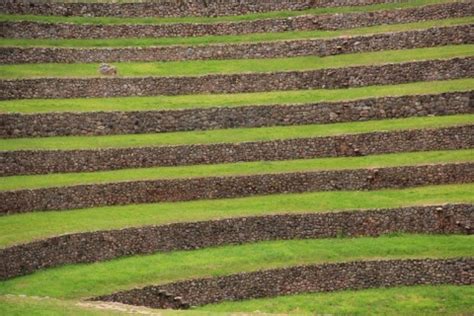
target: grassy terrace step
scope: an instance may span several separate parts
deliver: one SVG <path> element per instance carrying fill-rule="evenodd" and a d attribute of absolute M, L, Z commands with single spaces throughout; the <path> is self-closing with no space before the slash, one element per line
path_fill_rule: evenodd
<path fill-rule="evenodd" d="M 430 20 L 410 23 L 364 27 L 344 30 L 330 31 L 323 31 L 319 30 L 311 31 L 293 31 L 274 33 L 261 33 L 238 35 L 208 36 L 185 37 L 163 38 L 128 38 L 106 39 L 22 39 L 0 38 L 0 47 L 68 47 L 89 48 L 112 47 L 130 47 L 134 46 L 145 47 L 158 46 L 181 45 L 200 45 L 221 44 L 263 42 L 287 40 L 322 39 L 334 38 L 342 36 L 353 36 L 379 34 L 389 32 L 398 32 L 414 30 L 421 30 L 433 27 L 452 26 L 470 24 L 474 23 L 474 17 L 465 17 L 463 18 L 456 18 L 436 20 Z"/>
<path fill-rule="evenodd" d="M 219 304 L 203 306 L 196 309 L 196 311 L 220 313 L 229 312 L 238 312 L 249 313 L 257 311 L 261 313 L 275 313 L 306 314 L 310 315 L 319 314 L 342 315 L 367 315 L 371 314 L 378 315 L 457 315 L 472 314 L 474 310 L 470 302 L 474 294 L 474 287 L 466 286 L 436 285 L 438 286 L 420 286 L 335 292 L 331 293 L 320 293 L 284 296 L 274 298 L 249 300 L 240 302 L 226 302 Z"/>
<path fill-rule="evenodd" d="M 346 134 L 355 134 L 379 131 L 390 131 L 411 129 L 432 128 L 474 124 L 474 114 L 458 115 L 434 117 L 417 117 L 400 119 L 359 122 L 274 127 L 228 129 L 204 131 L 180 132 L 149 134 L 96 136 L 77 136 L 55 137 L 8 139 L 0 139 L 0 151 L 37 150 L 63 150 L 86 149 L 119 148 L 178 145 L 229 143 L 260 141 L 341 135 Z"/>
<path fill-rule="evenodd" d="M 245 272 L 298 265 L 360 260 L 389 259 L 466 257 L 474 255 L 471 245 L 473 236 L 404 235 L 391 235 L 374 238 L 350 238 L 261 242 L 253 244 L 212 248 L 192 251 L 178 251 L 165 254 L 161 253 L 144 256 L 136 256 L 92 264 L 71 265 L 38 272 L 34 274 L 5 281 L 0 284 L 0 293 L 35 295 L 74 299 L 113 293 L 117 291 L 153 284 L 162 284 L 175 281 L 210 276 L 214 277 L 232 274 L 238 272 Z M 221 258 L 217 262 L 214 258 Z"/>
<path fill-rule="evenodd" d="M 421 152 L 378 155 L 360 157 L 328 158 L 280 161 L 269 161 L 206 165 L 199 165 L 175 167 L 167 167 L 147 168 L 85 173 L 76 173 L 18 176 L 0 177 L 0 190 L 13 190 L 68 186 L 84 184 L 110 183 L 114 182 L 146 180 L 192 178 L 214 176 L 233 176 L 274 173 L 301 172 L 324 170 L 334 170 L 364 168 L 374 168 L 456 162 L 474 161 L 474 149 L 466 150 Z"/>
<path fill-rule="evenodd" d="M 8 315 L 34 315 L 39 312 L 49 316 L 69 314 L 67 315 L 130 315 L 130 311 L 147 313 L 151 314 L 155 312 L 161 315 L 203 316 L 216 315 L 235 315 L 240 312 L 244 312 L 248 315 L 259 310 L 258 315 L 264 316 L 268 312 L 272 312 L 296 314 L 313 314 L 317 313 L 336 314 L 367 315 L 371 313 L 379 315 L 408 315 L 414 313 L 421 315 L 457 315 L 473 313 L 470 299 L 474 294 L 474 288 L 469 286 L 436 285 L 438 286 L 419 286 L 349 291 L 291 296 L 285 296 L 267 300 L 253 300 L 204 306 L 197 309 L 184 311 L 168 310 L 155 310 L 133 306 L 117 305 L 89 302 L 78 302 L 74 300 L 64 300 L 10 295 L 0 296 L 0 313 Z"/>
<path fill-rule="evenodd" d="M 206 17 L 172 17 L 154 18 L 150 17 L 132 18 L 102 17 L 83 17 L 73 16 L 69 17 L 55 16 L 21 15 L 12 15 L 0 14 L 0 22 L 5 21 L 29 21 L 51 23 L 65 23 L 88 24 L 151 24 L 174 23 L 209 23 L 228 22 L 251 21 L 262 19 L 286 18 L 309 14 L 314 15 L 344 13 L 371 12 L 381 10 L 404 9 L 421 7 L 427 5 L 457 2 L 452 0 L 411 0 L 411 1 L 370 5 L 362 6 L 331 7 L 315 8 L 297 11 L 279 11 L 230 16 Z"/>
<path fill-rule="evenodd" d="M 208 94 L 173 96 L 136 97 L 95 98 L 73 99 L 56 99 L 12 100 L 0 101 L 0 113 L 25 113 L 66 112 L 124 111 L 174 110 L 185 109 L 194 109 L 218 107 L 235 107 L 257 105 L 282 104 L 297 104 L 321 102 L 333 102 L 377 97 L 443 93 L 450 92 L 472 91 L 474 84 L 474 79 L 468 78 L 455 80 L 420 82 L 395 85 L 373 86 L 343 89 L 329 89 L 267 92 L 257 93 L 222 94 Z"/>
<path fill-rule="evenodd" d="M 460 185 L 449 185 L 431 186 L 393 190 L 363 191 L 315 192 L 300 194 L 282 194 L 242 198 L 168 203 L 143 204 L 81 209 L 71 211 L 30 213 L 0 217 L 0 248 L 63 234 L 70 233 L 114 229 L 147 225 L 157 225 L 181 222 L 186 222 L 235 217 L 277 214 L 377 208 L 385 208 L 414 205 L 424 205 L 444 203 L 474 203 L 474 197 L 471 193 L 474 189 L 474 184 L 464 184 Z"/>
<path fill-rule="evenodd" d="M 380 65 L 388 63 L 396 63 L 436 59 L 445 59 L 457 57 L 467 57 L 474 56 L 474 45 L 452 45 L 442 47 L 415 49 L 349 54 L 335 56 L 319 57 L 313 56 L 286 58 L 235 60 L 217 60 L 195 61 L 131 63 L 115 63 L 120 77 L 165 76 L 193 76 L 209 74 L 231 74 L 252 72 L 252 73 L 284 71 L 316 70 L 330 68 L 339 68 L 368 65 Z M 20 79 L 24 78 L 61 77 L 69 78 L 82 77 L 98 77 L 98 70 L 99 64 L 51 64 L 44 64 L 0 65 L 0 79 Z"/>

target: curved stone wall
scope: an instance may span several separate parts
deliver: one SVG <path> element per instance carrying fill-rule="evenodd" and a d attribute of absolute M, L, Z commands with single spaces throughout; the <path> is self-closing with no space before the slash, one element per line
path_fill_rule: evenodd
<path fill-rule="evenodd" d="M 468 149 L 474 147 L 474 141 L 472 137 L 474 125 L 433 129 L 407 130 L 388 132 L 378 132 L 322 137 L 267 141 L 236 143 L 207 144 L 150 147 L 80 150 L 54 150 L 0 151 L 0 160 L 2 164 L 0 171 L 1 176 L 14 175 L 41 174 L 60 172 L 84 172 L 160 166 L 167 166 L 226 163 L 265 160 L 269 161 L 326 157 L 360 156 L 364 155 L 416 151 Z"/>
<path fill-rule="evenodd" d="M 331 39 L 297 40 L 233 44 L 219 44 L 186 46 L 182 45 L 146 47 L 105 48 L 88 48 L 20 47 L 0 47 L 0 63 L 6 64 L 23 63 L 79 63 L 104 62 L 155 61 L 201 60 L 280 58 L 316 55 L 321 57 L 330 55 L 387 50 L 408 49 L 460 44 L 474 44 L 474 24 L 449 27 L 435 27 L 430 29 L 349 37 L 340 37 Z"/>
<path fill-rule="evenodd" d="M 6 38 L 94 38 L 98 39 L 111 38 L 129 38 L 188 37 L 218 35 L 234 35 L 256 33 L 295 31 L 324 30 L 336 30 L 387 24 L 394 24 L 414 22 L 426 20 L 440 19 L 470 16 L 474 9 L 474 3 L 470 2 L 456 3 L 441 4 L 409 9 L 369 12 L 320 15 L 307 15 L 282 19 L 267 19 L 251 21 L 212 23 L 203 24 L 197 23 L 149 24 L 115 24 L 111 25 L 103 24 L 48 23 L 23 21 L 19 22 L 0 22 L 1 31 L 0 36 Z"/>
<path fill-rule="evenodd" d="M 230 301 L 316 292 L 329 292 L 341 290 L 355 290 L 385 287 L 423 285 L 451 284 L 456 285 L 474 285 L 474 258 L 455 258 L 453 259 L 428 259 L 360 261 L 301 266 L 251 272 L 211 278 L 195 279 L 125 291 L 94 298 L 91 300 L 102 301 L 109 301 L 155 308 L 164 308 L 185 309 L 193 306 Z"/>
<path fill-rule="evenodd" d="M 248 175 L 244 176 L 210 177 L 181 179 L 164 179 L 81 185 L 0 192 L 0 215 L 37 211 L 74 209 L 100 206 L 182 201 L 245 197 L 249 196 L 288 193 L 297 193 L 319 191 L 350 190 L 373 190 L 387 188 L 403 188 L 417 186 L 474 182 L 474 163 L 462 163 L 427 165 L 394 167 L 370 169 L 327 170 L 323 171 Z"/>
<path fill-rule="evenodd" d="M 25 79 L 13 80 L 0 80 L 0 100 L 11 99 L 105 97 L 133 96 L 180 95 L 206 93 L 234 93 L 272 91 L 277 89 L 281 91 L 304 89 L 358 87 L 372 85 L 382 85 L 423 81 L 444 80 L 470 77 L 474 77 L 474 58 L 470 57 L 410 62 L 369 66 L 356 66 L 344 68 L 333 68 L 309 71 L 297 71 L 265 73 L 218 74 L 190 77 L 140 77 L 118 78 L 90 78 L 86 79 L 58 78 Z"/>
<path fill-rule="evenodd" d="M 326 102 L 311 104 L 273 105 L 262 105 L 231 107 L 220 107 L 174 110 L 109 112 L 60 112 L 29 114 L 10 113 L 0 114 L 0 137 L 6 138 L 83 135 L 99 135 L 134 134 L 185 131 L 251 127 L 279 126 L 345 122 L 421 116 L 463 114 L 474 113 L 474 108 L 469 104 L 474 98 L 474 91 L 423 95 L 371 98 L 353 101 L 335 102 Z"/>
<path fill-rule="evenodd" d="M 0 258 L 5 268 L 0 271 L 0 279 L 5 279 L 33 272 L 37 270 L 67 264 L 102 261 L 124 256 L 147 254 L 170 251 L 198 249 L 226 245 L 272 240 L 281 240 L 319 238 L 374 236 L 397 232 L 409 233 L 470 234 L 474 225 L 474 206 L 470 204 L 457 204 L 453 205 L 422 206 L 388 209 L 299 214 L 288 214 L 234 218 L 188 223 L 180 223 L 158 226 L 150 226 L 107 231 L 85 232 L 54 237 L 0 250 Z"/>
<path fill-rule="evenodd" d="M 300 1 L 284 0 L 275 1 L 249 0 L 228 0 L 224 1 L 190 0 L 185 1 L 179 0 L 174 1 L 170 0 L 143 1 L 143 3 L 53 3 L 45 1 L 39 1 L 31 0 L 27 1 L 9 0 L 3 0 L 0 4 L 0 12 L 8 14 L 48 15 L 71 16 L 106 16 L 129 17 L 140 17 L 144 16 L 153 17 L 173 17 L 196 16 L 215 16 L 238 15 L 252 13 L 287 10 L 302 10 L 320 7 L 354 6 L 381 3 L 397 2 L 397 0 L 304 0 Z"/>

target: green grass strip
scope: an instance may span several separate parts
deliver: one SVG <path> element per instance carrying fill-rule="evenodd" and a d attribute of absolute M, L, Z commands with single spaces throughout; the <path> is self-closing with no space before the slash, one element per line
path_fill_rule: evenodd
<path fill-rule="evenodd" d="M 474 295 L 474 287 L 468 286 L 439 285 L 437 286 L 419 286 L 334 292 L 335 293 L 320 293 L 286 296 L 264 299 L 259 299 L 235 302 L 228 302 L 200 307 L 195 310 L 218 313 L 231 312 L 235 313 L 239 312 L 248 313 L 252 312 L 306 315 L 351 315 L 355 316 L 372 315 L 469 315 L 474 313 L 474 308 L 472 302 Z"/>
<path fill-rule="evenodd" d="M 98 172 L 53 174 L 20 176 L 0 177 L 0 190 L 36 189 L 41 188 L 116 182 L 203 177 L 220 176 L 236 176 L 258 174 L 300 172 L 306 172 L 322 170 L 333 170 L 367 168 L 375 168 L 443 163 L 453 163 L 474 161 L 474 149 L 462 150 L 419 152 L 374 155 L 359 157 L 350 157 L 307 159 L 280 161 L 264 161 L 207 165 L 201 165 L 170 167 L 163 167 L 132 169 Z"/>
<path fill-rule="evenodd" d="M 385 25 L 380 25 L 350 29 L 335 30 L 327 31 L 322 30 L 300 31 L 275 32 L 271 33 L 255 33 L 236 35 L 213 35 L 189 37 L 135 38 L 88 39 L 22 39 L 0 38 L 0 47 L 4 46 L 27 47 L 73 47 L 80 48 L 119 47 L 129 47 L 138 46 L 142 47 L 176 45 L 199 45 L 240 43 L 287 40 L 318 39 L 332 38 L 342 36 L 352 36 L 369 35 L 390 32 L 398 32 L 427 29 L 432 27 L 453 26 L 469 24 L 474 23 L 474 17 L 465 17 L 461 18 L 456 18 L 422 21 L 409 23 Z"/>
<path fill-rule="evenodd" d="M 402 206 L 447 203 L 474 203 L 474 184 L 465 184 L 461 185 L 450 185 L 419 187 L 396 190 L 324 192 L 315 192 L 300 194 L 283 194 L 230 199 L 208 200 L 168 203 L 143 204 L 81 209 L 71 211 L 27 213 L 0 217 L 0 247 L 5 247 L 16 244 L 67 233 L 113 229 L 150 225 L 158 225 L 179 222 L 187 222 L 236 217 L 288 213 L 315 212 L 372 208 L 389 208 Z"/>
<path fill-rule="evenodd" d="M 30 21 L 48 23 L 100 24 L 154 24 L 177 23 L 208 23 L 229 22 L 252 21 L 262 19 L 288 18 L 306 14 L 319 15 L 324 14 L 347 13 L 370 12 L 381 10 L 387 10 L 415 8 L 427 5 L 456 2 L 451 0 L 413 0 L 403 2 L 358 6 L 315 8 L 298 11 L 278 11 L 232 16 L 208 17 L 168 17 L 164 18 L 148 17 L 133 18 L 115 17 L 83 17 L 73 16 L 69 17 L 57 16 L 17 15 L 12 15 L 0 14 L 0 22 L 13 21 L 11 22 L 24 21 Z"/>
<path fill-rule="evenodd" d="M 69 112 L 116 111 L 174 110 L 219 107 L 233 107 L 254 105 L 285 104 L 298 104 L 322 102 L 333 102 L 377 97 L 428 94 L 437 94 L 441 93 L 471 91 L 474 86 L 474 79 L 469 78 L 453 80 L 409 83 L 405 84 L 363 87 L 343 89 L 318 89 L 312 90 L 278 91 L 255 93 L 223 94 L 207 94 L 172 96 L 135 97 L 95 98 L 63 99 L 24 99 L 0 101 L 0 114 L 9 112 L 22 113 Z"/>
<path fill-rule="evenodd" d="M 34 274 L 5 281 L 0 284 L 0 293 L 35 295 L 72 299 L 112 293 L 116 291 L 192 278 L 227 275 L 235 273 L 307 264 L 347 261 L 404 258 L 439 258 L 469 256 L 474 256 L 472 244 L 474 237 L 470 236 L 454 235 L 450 236 L 394 234 L 377 238 L 351 238 L 279 241 L 263 242 L 234 246 L 228 246 L 189 251 L 180 251 L 142 256 L 136 256 L 92 264 L 71 265 L 40 271 Z"/>
<path fill-rule="evenodd" d="M 225 143 L 231 143 L 312 137 L 332 136 L 346 134 L 354 134 L 381 131 L 389 131 L 413 129 L 447 127 L 474 123 L 474 113 L 465 115 L 459 115 L 432 117 L 415 117 L 399 119 L 382 120 L 342 123 L 268 127 L 227 129 L 200 131 L 141 134 L 114 135 L 102 136 L 72 136 L 8 139 L 0 139 L 0 150 L 4 151 L 25 150 L 61 150 L 84 149 L 115 148 L 141 147 L 152 146 L 179 145 Z"/>
<path fill-rule="evenodd" d="M 324 57 L 310 56 L 287 58 L 263 59 L 213 60 L 197 61 L 157 62 L 130 62 L 114 63 L 118 70 L 120 77 L 169 76 L 196 76 L 210 74 L 230 74 L 251 72 L 258 73 L 280 71 L 300 71 L 368 65 L 379 65 L 389 63 L 396 63 L 435 59 L 445 59 L 457 57 L 467 57 L 474 56 L 474 45 L 454 45 L 449 46 L 403 50 L 396 50 L 364 53 L 348 54 Z M 64 64 L 50 63 L 46 64 L 24 64 L 0 65 L 0 79 L 15 79 L 49 77 L 65 77 L 69 78 L 78 77 L 99 77 L 98 70 L 99 64 L 92 63 Z"/>

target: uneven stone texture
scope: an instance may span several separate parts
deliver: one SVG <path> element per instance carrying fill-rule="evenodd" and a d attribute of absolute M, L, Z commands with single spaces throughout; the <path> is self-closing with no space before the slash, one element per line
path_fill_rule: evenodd
<path fill-rule="evenodd" d="M 218 74 L 190 77 L 140 77 L 118 78 L 89 78 L 85 79 L 59 78 L 23 79 L 15 80 L 0 80 L 0 99 L 64 98 L 137 96 L 170 95 L 180 95 L 204 93 L 233 93 L 305 89 L 358 87 L 372 85 L 382 85 L 423 81 L 443 80 L 470 77 L 474 77 L 474 57 L 458 58 L 400 63 L 369 66 L 356 66 L 344 68 L 332 68 L 308 71 L 297 71 L 265 73 Z"/>
<path fill-rule="evenodd" d="M 387 188 L 403 188 L 415 186 L 462 183 L 474 182 L 474 163 L 462 163 L 410 166 L 365 169 L 327 170 L 323 171 L 248 175 L 244 176 L 211 177 L 180 179 L 164 179 L 81 185 L 35 189 L 26 189 L 14 191 L 0 191 L 0 198 L 3 202 L 0 206 L 0 215 L 37 211 L 74 209 L 100 206 L 183 201 L 244 197 L 258 195 L 320 191 L 347 190 L 373 190 Z"/>
<path fill-rule="evenodd" d="M 371 98 L 354 101 L 334 102 L 326 102 L 311 104 L 273 105 L 261 105 L 234 107 L 220 107 L 174 110 L 107 112 L 59 112 L 31 114 L 8 113 L 0 115 L 0 137 L 7 138 L 82 135 L 99 135 L 132 134 L 219 129 L 246 127 L 253 127 L 297 125 L 323 123 L 331 123 L 435 115 L 446 115 L 474 113 L 474 91 L 425 95 Z"/>
<path fill-rule="evenodd" d="M 354 156 L 412 151 L 449 150 L 474 148 L 474 141 L 473 136 L 474 125 L 433 129 L 404 130 L 389 132 L 376 132 L 322 137 L 267 141 L 236 143 L 208 144 L 149 147 L 81 150 L 41 150 L 7 151 L 0 152 L 0 175 L 4 176 L 11 175 L 42 174 L 60 172 L 78 172 L 161 166 L 168 166 L 241 162 L 247 161 L 304 159 L 322 157 L 331 157 Z"/>
<path fill-rule="evenodd" d="M 234 35 L 254 33 L 320 30 L 333 30 L 372 26 L 376 25 L 406 23 L 426 20 L 450 18 L 470 16 L 474 10 L 474 2 L 455 3 L 441 4 L 408 9 L 370 12 L 320 15 L 309 15 L 280 19 L 266 19 L 253 21 L 210 23 L 204 24 L 196 23 L 148 24 L 139 25 L 135 24 L 111 25 L 89 24 L 54 23 L 28 22 L 0 22 L 0 37 L 9 38 L 94 38 L 101 39 L 108 38 L 179 37 L 218 35 Z"/>
<path fill-rule="evenodd" d="M 186 309 L 191 305 L 202 305 L 220 302 L 316 292 L 328 292 L 342 290 L 356 290 L 383 287 L 450 284 L 457 285 L 474 285 L 474 258 L 454 258 L 452 259 L 429 259 L 360 261 L 301 266 L 251 272 L 211 278 L 195 279 L 125 291 L 95 298 L 91 300 L 120 302 L 126 304 L 160 308 Z M 180 301 L 174 301 L 173 297 L 180 297 Z"/>
<path fill-rule="evenodd" d="M 53 3 L 41 1 L 28 0 L 30 1 L 3 0 L 0 4 L 0 12 L 10 14 L 48 15 L 71 16 L 107 16 L 130 17 L 140 17 L 144 16 L 153 17 L 174 17 L 197 16 L 215 16 L 238 15 L 252 13 L 287 10 L 303 10 L 312 8 L 323 7 L 354 6 L 396 2 L 397 0 L 300 0 L 296 1 L 290 0 L 267 1 L 255 0 L 204 1 L 198 0 L 185 1 L 179 0 L 175 1 L 167 0 L 143 1 L 143 3 Z"/>
<path fill-rule="evenodd" d="M 19 47 L 0 47 L 0 62 L 4 64 L 25 63 L 75 63 L 106 62 L 149 61 L 169 61 L 192 60 L 221 59 L 250 59 L 288 57 L 307 56 L 316 55 L 321 57 L 330 55 L 387 50 L 422 48 L 458 44 L 472 44 L 474 40 L 474 25 L 463 25 L 450 27 L 437 27 L 424 30 L 409 31 L 350 37 L 340 37 L 331 39 L 297 40 L 237 44 L 220 44 L 185 46 L 181 45 L 171 46 L 108 48 L 89 48 Z"/>
<path fill-rule="evenodd" d="M 67 264 L 91 262 L 108 260 L 118 257 L 181 250 L 189 250 L 233 244 L 238 244 L 270 240 L 281 240 L 319 238 L 374 236 L 397 232 L 410 233 L 471 234 L 474 222 L 474 207 L 470 204 L 452 205 L 426 206 L 386 209 L 379 209 L 364 211 L 353 211 L 301 214 L 288 214 L 235 218 L 187 223 L 177 223 L 159 226 L 152 226 L 71 234 L 41 240 L 0 250 L 0 262 L 4 262 L 4 269 L 0 270 L 0 280 L 33 272 L 37 270 Z"/>

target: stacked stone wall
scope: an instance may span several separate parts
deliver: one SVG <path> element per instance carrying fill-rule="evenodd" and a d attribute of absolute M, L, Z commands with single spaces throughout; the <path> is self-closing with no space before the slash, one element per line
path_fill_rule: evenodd
<path fill-rule="evenodd" d="M 322 88 L 329 89 L 407 83 L 411 82 L 456 79 L 470 77 L 474 77 L 474 58 L 470 57 L 460 58 L 433 60 L 366 66 L 356 66 L 344 68 L 331 68 L 308 71 L 297 71 L 262 73 L 216 74 L 191 77 L 141 77 L 72 79 L 74 78 L 49 78 L 6 80 L 0 80 L 0 100 L 13 99 L 56 98 L 82 98 L 169 95 L 181 95 L 207 93 L 233 93 L 258 92 L 280 90 L 317 89 Z"/>
<path fill-rule="evenodd" d="M 0 47 L 0 62 L 4 64 L 27 63 L 79 63 L 102 62 L 161 61 L 204 60 L 280 58 L 317 55 L 322 57 L 332 55 L 388 50 L 420 48 L 459 44 L 474 44 L 474 28 L 473 24 L 450 27 L 438 27 L 422 30 L 378 34 L 365 36 L 343 37 L 331 39 L 297 40 L 237 44 L 220 44 L 189 46 L 178 45 L 172 46 L 111 48 L 70 48 L 36 47 L 23 48 L 19 47 Z"/>
<path fill-rule="evenodd" d="M 270 161 L 327 157 L 361 156 L 365 155 L 417 151 L 470 149 L 474 147 L 473 131 L 474 125 L 433 129 L 420 129 L 389 132 L 376 132 L 335 136 L 254 142 L 147 147 L 86 150 L 40 150 L 6 151 L 0 152 L 0 160 L 2 164 L 0 171 L 1 176 L 14 175 L 39 174 L 62 172 L 83 172 L 164 166 L 228 163 L 265 160 Z"/>
<path fill-rule="evenodd" d="M 39 211 L 76 209 L 112 205 L 119 205 L 164 202 L 189 201 L 195 200 L 233 198 L 261 195 L 322 191 L 357 190 L 375 190 L 389 188 L 402 188 L 420 186 L 462 183 L 469 183 L 474 182 L 474 163 L 461 163 L 392 167 L 365 169 L 350 169 L 250 175 L 242 176 L 209 177 L 181 179 L 169 179 L 149 180 L 81 185 L 0 192 L 0 215 Z"/>
<path fill-rule="evenodd" d="M 77 39 L 84 38 L 90 39 L 119 38 L 148 38 L 171 37 L 188 37 L 218 35 L 238 35 L 256 33 L 321 30 L 337 30 L 388 24 L 408 23 L 426 20 L 452 18 L 470 16 L 474 9 L 474 3 L 470 2 L 463 3 L 449 3 L 402 10 L 394 10 L 358 13 L 331 14 L 325 15 L 306 15 L 282 19 L 267 19 L 251 21 L 235 22 L 209 23 L 205 24 L 193 23 L 151 24 L 110 24 L 43 23 L 26 21 L 14 22 L 0 22 L 1 31 L 0 36 L 6 38 L 73 38 Z"/>
<path fill-rule="evenodd" d="M 209 247 L 273 240 L 280 240 L 345 237 L 376 236 L 391 233 L 470 234 L 474 223 L 474 207 L 469 204 L 425 206 L 357 211 L 350 211 L 304 214 L 287 214 L 237 218 L 187 223 L 176 223 L 167 225 L 130 228 L 119 230 L 88 232 L 64 235 L 0 250 L 0 258 L 5 264 L 5 269 L 0 270 L 0 278 L 5 279 L 60 265 L 102 261 L 124 256 L 138 255 L 181 250 L 199 249 Z"/>
<path fill-rule="evenodd" d="M 302 266 L 259 271 L 211 278 L 189 280 L 120 292 L 95 298 L 92 300 L 118 302 L 155 308 L 165 308 L 184 309 L 194 306 L 230 301 L 317 292 L 329 292 L 343 290 L 354 290 L 400 286 L 429 285 L 451 284 L 456 285 L 474 285 L 474 260 L 470 258 L 455 258 L 453 259 L 437 259 L 361 261 Z"/>

